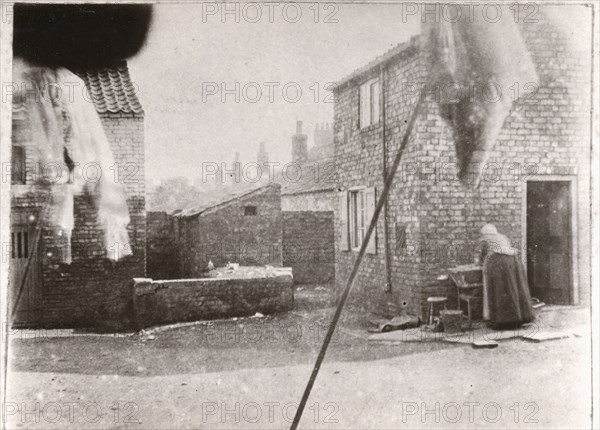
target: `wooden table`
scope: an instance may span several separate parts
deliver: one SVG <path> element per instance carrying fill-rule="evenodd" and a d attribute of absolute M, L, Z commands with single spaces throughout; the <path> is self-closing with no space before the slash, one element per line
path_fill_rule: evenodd
<path fill-rule="evenodd" d="M 467 304 L 467 310 L 469 325 L 471 325 L 472 319 L 472 305 L 475 303 L 482 304 L 483 300 L 483 280 L 482 267 L 473 264 L 455 267 L 448 270 L 451 278 L 457 286 L 457 304 L 459 311 L 461 307 L 461 301 L 465 301 Z"/>

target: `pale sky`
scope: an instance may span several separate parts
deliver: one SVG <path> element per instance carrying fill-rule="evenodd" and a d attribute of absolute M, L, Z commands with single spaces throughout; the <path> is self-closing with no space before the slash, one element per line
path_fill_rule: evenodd
<path fill-rule="evenodd" d="M 333 122 L 333 104 L 326 84 L 338 80 L 420 31 L 420 14 L 410 15 L 402 4 L 303 3 L 287 6 L 283 3 L 228 3 L 229 13 L 223 18 L 223 2 L 155 5 L 154 22 L 145 48 L 129 62 L 132 77 L 145 110 L 146 174 L 150 184 L 156 180 L 175 176 L 200 177 L 202 162 L 230 163 L 238 151 L 242 161 L 255 161 L 259 143 L 264 140 L 271 161 L 283 164 L 291 161 L 291 137 L 295 130 L 295 119 L 303 120 L 310 148 L 315 123 Z M 580 6 L 544 6 L 544 11 L 557 27 L 567 34 L 573 49 L 581 50 L 583 57 L 589 57 L 591 9 Z M 222 102 L 222 89 L 231 91 Z M 302 8 L 299 16 L 296 7 Z"/>
<path fill-rule="evenodd" d="M 419 20 L 413 19 L 403 24 L 401 5 L 367 5 L 355 4 L 320 5 L 317 18 L 313 4 L 301 4 L 302 16 L 296 19 L 296 9 L 261 4 L 261 17 L 255 24 L 247 21 L 257 20 L 257 9 L 250 6 L 237 12 L 241 22 L 237 22 L 235 13 L 226 16 L 224 24 L 219 9 L 215 15 L 210 15 L 211 7 L 221 7 L 221 3 L 211 3 L 204 7 L 200 4 L 164 4 L 155 6 L 154 21 L 147 45 L 141 53 L 129 61 L 132 78 L 137 85 L 145 111 L 147 177 L 156 179 L 182 175 L 192 178 L 200 175 L 201 162 L 230 162 L 238 150 L 242 161 L 254 161 L 260 141 L 265 141 L 271 161 L 285 163 L 291 161 L 291 137 L 295 130 L 295 119 L 303 120 L 310 147 L 315 123 L 333 122 L 333 103 L 328 100 L 327 83 L 338 80 L 419 31 Z M 221 84 L 233 92 L 222 103 Z M 235 90 L 235 82 L 239 83 L 239 91 Z M 203 86 L 207 91 L 203 102 Z M 235 92 L 241 99 L 236 103 Z M 207 94 L 211 88 L 215 95 Z"/>

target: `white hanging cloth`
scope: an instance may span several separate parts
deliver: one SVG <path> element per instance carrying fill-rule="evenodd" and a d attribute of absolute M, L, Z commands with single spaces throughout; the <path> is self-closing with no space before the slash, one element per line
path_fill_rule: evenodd
<path fill-rule="evenodd" d="M 35 66 L 15 57 L 13 64 L 13 78 L 18 88 L 14 95 L 13 103 L 25 107 L 26 120 L 31 132 L 31 142 L 35 144 L 35 149 L 32 153 L 33 161 L 41 173 L 38 182 L 49 184 L 63 196 L 51 199 L 50 224 L 60 229 L 70 245 L 71 232 L 74 226 L 73 197 L 87 191 L 94 196 L 99 223 L 104 233 L 104 244 L 108 258 L 115 261 L 132 254 L 127 228 L 130 220 L 126 199 L 121 184 L 115 181 L 111 169 L 114 165 L 114 157 L 101 122 L 90 97 L 84 97 L 85 84 L 78 76 L 64 68 L 54 68 Z M 71 175 L 65 161 L 65 147 L 74 165 L 74 170 Z M 62 261 L 70 263 L 71 255 L 68 249 Z M 60 166 L 62 170 L 58 175 L 57 169 L 48 167 Z"/>

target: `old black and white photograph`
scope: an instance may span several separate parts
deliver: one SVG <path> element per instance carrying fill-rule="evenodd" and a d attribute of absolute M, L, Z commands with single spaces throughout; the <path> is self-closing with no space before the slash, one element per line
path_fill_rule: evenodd
<path fill-rule="evenodd" d="M 0 246 L 0 381 L 1 429 L 600 429 L 598 376 L 599 236 L 599 4 L 593 1 L 324 1 L 170 0 L 166 1 L 10 2 L 0 0 Z"/>

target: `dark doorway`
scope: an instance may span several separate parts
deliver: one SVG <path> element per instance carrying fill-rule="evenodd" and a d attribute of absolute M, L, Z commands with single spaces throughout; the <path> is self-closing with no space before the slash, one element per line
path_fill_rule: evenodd
<path fill-rule="evenodd" d="M 527 181 L 527 268 L 529 284 L 532 296 L 551 304 L 572 304 L 572 221 L 571 192 L 570 181 Z"/>
<path fill-rule="evenodd" d="M 40 321 L 42 300 L 42 288 L 41 263 L 39 252 L 40 241 L 36 244 L 36 235 L 39 234 L 36 227 L 38 214 L 27 211 L 12 211 L 11 216 L 11 228 L 9 252 L 10 257 L 9 268 L 9 302 L 10 306 L 9 313 L 14 311 L 12 322 L 18 324 L 30 326 L 34 325 Z"/>

